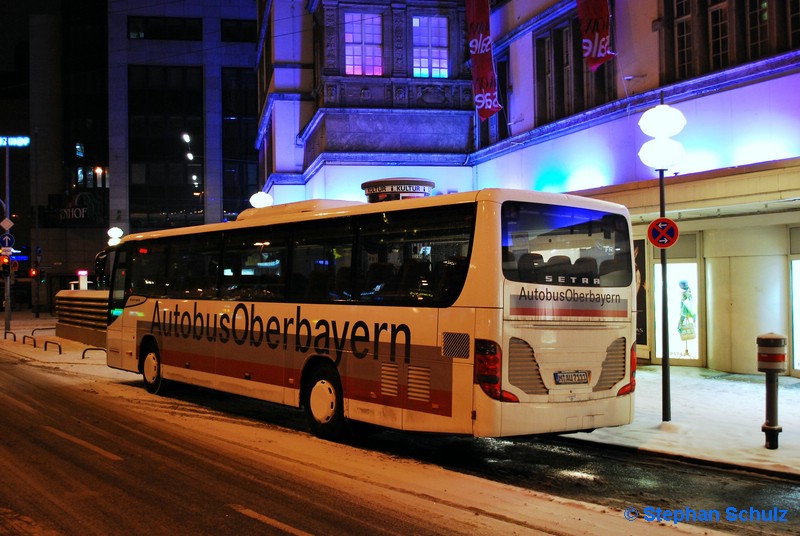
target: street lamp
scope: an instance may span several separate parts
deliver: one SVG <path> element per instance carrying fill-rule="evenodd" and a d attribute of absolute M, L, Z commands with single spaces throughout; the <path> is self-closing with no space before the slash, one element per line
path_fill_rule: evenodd
<path fill-rule="evenodd" d="M 120 228 L 115 226 L 108 229 L 107 234 L 109 236 L 108 245 L 110 246 L 114 246 L 120 243 L 121 239 L 125 232 Z"/>
<path fill-rule="evenodd" d="M 251 205 L 255 208 L 263 208 L 272 205 L 274 201 L 273 197 L 265 192 L 261 191 L 258 191 L 251 196 L 249 200 Z"/>
<path fill-rule="evenodd" d="M 188 150 L 186 154 L 186 158 L 190 161 L 194 160 L 194 156 L 191 150 L 191 138 L 189 134 L 187 133 L 183 133 L 182 136 L 182 140 L 186 143 L 187 147 Z"/>
<path fill-rule="evenodd" d="M 686 125 L 686 120 L 681 111 L 663 104 L 663 93 L 660 104 L 644 113 L 638 124 L 643 133 L 654 138 L 643 144 L 638 154 L 641 161 L 647 166 L 656 169 L 659 174 L 660 217 L 665 219 L 665 198 L 664 175 L 666 170 L 674 167 L 680 160 L 684 153 L 683 146 L 670 137 L 679 134 Z M 670 396 L 670 371 L 667 299 L 667 257 L 666 248 L 660 248 L 660 255 L 662 275 L 662 357 L 662 418 L 665 422 L 671 420 Z"/>

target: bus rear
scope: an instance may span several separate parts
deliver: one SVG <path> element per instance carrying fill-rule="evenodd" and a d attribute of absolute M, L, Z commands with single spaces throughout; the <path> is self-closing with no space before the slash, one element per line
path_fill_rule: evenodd
<path fill-rule="evenodd" d="M 635 281 L 629 218 L 625 207 L 563 195 L 556 204 L 553 198 L 531 196 L 528 201 L 521 197 L 501 201 L 494 227 L 485 225 L 476 239 L 476 251 L 490 246 L 489 233 L 497 233 L 502 272 L 502 307 L 497 311 L 485 310 L 475 337 L 475 436 L 498 436 L 585 431 L 630 423 L 633 417 L 633 392 L 635 388 Z"/>

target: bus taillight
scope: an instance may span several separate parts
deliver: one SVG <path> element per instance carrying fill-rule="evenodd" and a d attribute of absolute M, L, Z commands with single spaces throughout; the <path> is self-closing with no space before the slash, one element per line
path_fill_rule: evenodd
<path fill-rule="evenodd" d="M 631 360 L 630 369 L 630 379 L 629 383 L 625 385 L 618 391 L 617 396 L 619 396 L 633 393 L 635 391 L 636 383 L 635 377 L 636 367 L 636 362 L 635 341 L 631 348 L 630 355 Z"/>
<path fill-rule="evenodd" d="M 503 402 L 519 402 L 518 397 L 512 393 L 503 390 L 501 382 L 502 376 L 502 352 L 500 346 L 496 343 L 492 341 L 480 339 L 476 339 L 475 346 L 475 381 L 490 398 Z"/>

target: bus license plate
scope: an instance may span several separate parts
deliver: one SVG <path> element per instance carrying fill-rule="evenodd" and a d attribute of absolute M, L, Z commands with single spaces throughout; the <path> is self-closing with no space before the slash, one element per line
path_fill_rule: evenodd
<path fill-rule="evenodd" d="M 555 381 L 557 385 L 578 384 L 588 384 L 589 380 L 589 375 L 588 371 L 559 371 L 554 373 Z"/>

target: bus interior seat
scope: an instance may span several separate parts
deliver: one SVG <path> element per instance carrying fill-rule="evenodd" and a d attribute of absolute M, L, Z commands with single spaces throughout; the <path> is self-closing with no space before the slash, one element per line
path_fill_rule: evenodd
<path fill-rule="evenodd" d="M 339 300 L 344 300 L 352 298 L 352 283 L 351 279 L 352 271 L 350 266 L 343 266 L 337 269 L 334 282 L 333 295 L 334 293 L 334 299 Z"/>
<path fill-rule="evenodd" d="M 598 274 L 598 267 L 596 259 L 589 257 L 580 257 L 575 262 L 573 266 L 573 274 L 578 277 L 585 278 L 595 278 Z"/>
<path fill-rule="evenodd" d="M 626 262 L 629 257 L 617 257 L 601 262 L 599 268 L 599 276 L 603 285 L 618 286 L 624 286 L 630 283 L 629 277 L 630 271 L 626 269 Z"/>
<path fill-rule="evenodd" d="M 565 276 L 572 270 L 572 261 L 567 255 L 553 255 L 541 267 L 537 272 L 539 278 L 539 282 L 545 282 L 550 283 L 555 282 L 554 278 L 561 276 Z M 549 280 L 547 276 L 551 276 Z"/>
<path fill-rule="evenodd" d="M 369 296 L 382 290 L 386 290 L 390 288 L 394 282 L 395 278 L 395 268 L 393 264 L 388 262 L 375 262 L 370 265 L 367 271 L 362 296 Z"/>
<path fill-rule="evenodd" d="M 543 265 L 543 258 L 541 254 L 535 253 L 525 253 L 520 258 L 518 262 L 519 278 L 521 281 L 528 282 L 536 282 L 536 272 L 539 267 Z"/>
<path fill-rule="evenodd" d="M 316 269 L 309 274 L 308 281 L 305 292 L 305 298 L 312 301 L 328 301 L 329 297 L 330 284 L 332 279 L 330 271 L 324 270 L 316 270 Z"/>
<path fill-rule="evenodd" d="M 409 294 L 411 291 L 418 290 L 423 286 L 430 283 L 430 265 L 428 262 L 416 259 L 408 259 L 403 264 L 400 271 L 400 292 L 405 295 Z"/>

